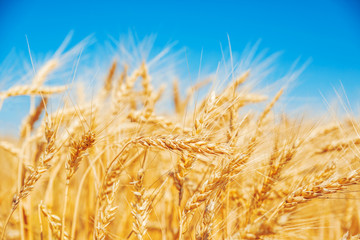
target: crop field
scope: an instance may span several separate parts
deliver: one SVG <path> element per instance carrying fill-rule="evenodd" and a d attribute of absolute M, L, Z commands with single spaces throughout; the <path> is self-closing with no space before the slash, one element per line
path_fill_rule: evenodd
<path fill-rule="evenodd" d="M 26 95 L 31 108 L 24 107 L 25 115 L 13 136 L 0 136 L 0 227 L 1 239 L 235 239 L 359 239 L 359 207 L 360 160 L 359 156 L 360 130 L 358 119 L 350 113 L 340 116 L 330 112 L 315 118 L 292 115 L 278 107 L 286 98 L 287 85 L 270 89 L 252 85 L 256 80 L 253 69 L 235 70 L 224 79 L 215 75 L 198 79 L 187 90 L 183 81 L 170 78 L 163 85 L 151 74 L 153 62 L 146 61 L 136 64 L 115 60 L 107 67 L 92 91 L 87 91 L 87 85 L 78 84 L 77 76 L 68 84 L 48 85 L 48 75 L 54 75 L 62 63 L 62 57 L 53 57 L 44 63 L 29 80 L 0 90 L 1 108 L 13 104 L 13 99 Z M 170 107 L 164 107 L 159 103 L 165 100 Z"/>

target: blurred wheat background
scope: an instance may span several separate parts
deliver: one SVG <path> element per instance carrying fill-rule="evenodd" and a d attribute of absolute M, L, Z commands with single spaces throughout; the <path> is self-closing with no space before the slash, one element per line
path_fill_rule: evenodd
<path fill-rule="evenodd" d="M 12 5 L 3 3 L 0 32 L 8 34 L 0 40 L 3 60 L 0 66 L 0 228 L 1 239 L 288 239 L 360 239 L 359 203 L 360 164 L 359 160 L 360 128 L 356 105 L 359 75 L 357 55 L 360 51 L 355 23 L 334 10 L 340 4 L 334 1 L 322 5 L 318 3 L 312 6 L 315 10 L 323 7 L 323 18 L 329 18 L 332 9 L 337 15 L 339 24 L 322 25 L 312 17 L 313 24 L 307 37 L 312 41 L 310 46 L 298 39 L 290 44 L 284 39 L 278 43 L 290 50 L 290 56 L 280 57 L 278 52 L 261 51 L 260 43 L 250 44 L 240 55 L 234 48 L 233 40 L 246 37 L 230 23 L 224 32 L 225 21 L 211 29 L 209 12 L 199 16 L 210 21 L 203 30 L 195 21 L 193 28 L 186 28 L 187 37 L 176 36 L 185 43 L 196 27 L 200 35 L 185 49 L 173 42 L 157 43 L 154 35 L 141 38 L 134 32 L 119 40 L 107 36 L 107 42 L 83 30 L 81 40 L 75 30 L 83 25 L 74 23 L 75 33 L 70 35 L 67 19 L 58 17 L 53 4 L 38 9 L 50 9 L 49 23 L 42 23 L 35 17 L 31 20 L 35 27 L 29 29 L 24 20 L 6 21 L 20 13 L 34 14 L 39 3 Z M 87 23 L 91 12 L 98 6 L 97 13 L 105 19 L 114 20 L 114 9 L 134 11 L 132 5 L 104 4 L 83 8 L 89 12 L 77 18 Z M 26 58 L 15 49 L 8 55 L 10 39 L 17 43 L 15 22 L 24 27 L 30 36 L 22 37 Z M 280 38 L 287 36 L 295 37 L 294 31 L 287 32 L 287 27 L 298 30 L 309 21 L 295 26 L 296 16 L 280 26 L 277 17 L 270 17 L 269 23 L 273 28 L 282 27 Z M 187 23 L 186 13 L 193 14 L 194 9 L 209 10 L 217 5 L 210 1 L 207 7 L 195 2 L 192 10 L 183 9 L 179 16 Z M 46 55 L 38 55 L 50 51 L 44 28 L 57 33 L 55 50 Z M 253 7 L 228 1 L 219 7 L 220 17 L 234 6 L 244 10 Z M 167 13 L 160 16 L 181 32 L 186 25 L 175 25 L 173 16 Z M 133 25 L 155 26 L 143 13 Z M 219 55 L 211 48 L 211 31 L 216 37 L 227 40 L 217 43 Z M 331 60 L 324 52 L 328 46 L 339 48 L 333 50 Z M 252 22 L 242 32 L 250 34 L 256 23 Z M 99 20 L 98 25 L 89 26 L 96 29 L 107 25 Z M 153 28 L 160 34 L 171 27 Z M 292 54 L 299 56 L 299 52 L 305 52 L 305 58 L 292 58 Z M 138 8 L 138 14 L 146 11 L 146 3 Z M 191 51 L 204 41 L 197 55 Z M 333 39 L 325 38 L 338 33 L 344 34 Z M 305 50 L 296 49 L 291 44 L 309 48 Z M 265 2 L 257 16 L 265 12 Z M 154 2 L 153 9 L 164 11 Z M 274 11 L 280 11 L 275 3 L 271 6 Z M 356 3 L 349 2 L 347 6 L 358 7 Z M 273 31 L 263 31 L 265 37 Z M 342 28 L 347 21 L 353 24 Z M 120 30 L 108 26 L 109 31 Z M 58 42 L 67 33 L 65 40 Z"/>

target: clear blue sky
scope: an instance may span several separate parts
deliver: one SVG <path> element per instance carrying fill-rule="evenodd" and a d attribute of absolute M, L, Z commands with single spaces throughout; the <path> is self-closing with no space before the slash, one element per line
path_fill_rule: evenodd
<path fill-rule="evenodd" d="M 26 36 L 27 34 L 33 53 L 45 53 L 56 50 L 69 32 L 74 31 L 72 43 L 76 43 L 90 34 L 94 34 L 99 43 L 109 40 L 109 36 L 117 37 L 132 31 L 141 37 L 153 33 L 157 34 L 156 46 L 162 46 L 173 41 L 177 41 L 177 46 L 186 47 L 193 58 L 189 62 L 197 62 L 203 48 L 205 58 L 217 60 L 221 59 L 220 42 L 226 42 L 229 33 L 233 51 L 241 52 L 248 43 L 254 43 L 261 38 L 260 49 L 267 48 L 272 52 L 283 51 L 278 63 L 281 68 L 287 68 L 299 57 L 304 61 L 308 59 L 313 60 L 300 78 L 300 84 L 294 91 L 294 96 L 301 97 L 318 98 L 320 90 L 326 94 L 331 92 L 333 86 L 338 87 L 341 80 L 350 99 L 359 104 L 360 79 L 360 0 L 313 0 L 293 1 L 289 0 L 273 1 L 232 1 L 228 0 L 216 1 L 101 1 L 90 0 L 84 1 L 65 0 L 61 1 L 37 0 L 30 1 L 18 0 L 8 1 L 0 0 L 0 63 L 13 48 L 19 51 L 27 52 Z"/>

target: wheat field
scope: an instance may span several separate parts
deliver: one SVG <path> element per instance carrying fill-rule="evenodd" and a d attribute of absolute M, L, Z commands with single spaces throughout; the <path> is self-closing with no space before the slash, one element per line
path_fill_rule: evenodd
<path fill-rule="evenodd" d="M 114 60 L 101 80 L 101 85 L 87 98 L 85 89 L 74 84 L 53 86 L 46 85 L 47 76 L 59 67 L 61 58 L 52 58 L 43 64 L 28 84 L 15 85 L 0 92 L 1 105 L 11 104 L 12 99 L 18 96 L 30 96 L 31 106 L 30 111 L 20 124 L 18 137 L 2 137 L 0 143 L 1 168 L 0 213 L 1 239 L 295 239 L 360 239 L 359 216 L 359 196 L 360 170 L 358 145 L 360 141 L 358 120 L 354 116 L 311 118 L 293 117 L 275 109 L 287 89 L 281 87 L 267 94 L 248 87 L 247 83 L 252 75 L 252 69 L 233 74 L 225 86 L 214 87 L 220 78 L 203 78 L 185 91 L 181 81 L 169 79 L 166 86 L 155 84 L 147 60 L 136 66 Z M 173 108 L 159 112 L 158 102 L 167 95 Z M 48 107 L 55 105 L 54 96 L 61 96 L 59 107 Z M 198 93 L 205 89 L 204 95 Z M 69 92 L 75 93 L 71 98 Z"/>

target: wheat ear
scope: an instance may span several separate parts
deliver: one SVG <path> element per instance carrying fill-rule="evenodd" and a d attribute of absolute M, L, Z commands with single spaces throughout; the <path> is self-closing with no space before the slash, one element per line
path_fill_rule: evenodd
<path fill-rule="evenodd" d="M 20 136 L 23 138 L 29 133 L 31 132 L 36 122 L 39 119 L 42 112 L 46 106 L 47 102 L 48 102 L 48 98 L 44 97 L 39 103 L 35 110 L 28 115 L 23 122 L 20 129 Z"/>
<path fill-rule="evenodd" d="M 14 196 L 12 203 L 12 207 L 9 215 L 4 226 L 2 235 L 2 239 L 4 239 L 7 225 L 13 213 L 18 206 L 20 201 L 28 196 L 34 187 L 36 183 L 40 178 L 45 171 L 50 167 L 49 163 L 52 159 L 55 153 L 55 141 L 57 130 L 54 126 L 52 122 L 49 122 L 47 114 L 46 113 L 45 130 L 45 136 L 47 144 L 45 150 L 40 159 L 39 165 L 34 168 L 30 168 L 30 174 L 26 177 L 24 182 L 20 189 L 19 193 Z"/>
<path fill-rule="evenodd" d="M 114 207 L 113 204 L 115 198 L 115 194 L 118 188 L 119 178 L 125 162 L 128 156 L 128 150 L 129 149 L 125 148 L 123 153 L 115 158 L 114 164 L 110 165 L 106 173 L 101 187 L 99 191 L 95 222 L 95 227 L 94 231 L 95 239 L 101 240 L 105 239 L 106 235 L 106 229 L 113 220 L 115 216 L 115 213 L 118 207 Z"/>
<path fill-rule="evenodd" d="M 90 130 L 85 133 L 82 136 L 79 141 L 72 141 L 70 147 L 70 156 L 67 161 L 65 165 L 66 171 L 66 180 L 63 212 L 62 223 L 61 240 L 63 240 L 64 236 L 65 221 L 67 204 L 68 198 L 68 193 L 70 181 L 71 178 L 74 174 L 78 168 L 81 160 L 86 152 L 86 150 L 90 148 L 94 145 L 95 141 L 95 133 L 94 133 Z"/>
<path fill-rule="evenodd" d="M 135 143 L 140 144 L 146 147 L 155 147 L 166 150 L 177 151 L 181 152 L 186 151 L 192 153 L 215 155 L 230 154 L 232 149 L 225 144 L 208 142 L 199 138 L 191 137 L 185 137 L 181 136 L 171 135 L 164 136 L 158 135 L 159 136 L 147 137 L 138 137 L 131 142 Z"/>
<path fill-rule="evenodd" d="M 62 238 L 66 240 L 68 240 L 70 239 L 68 233 L 63 230 L 61 218 L 51 212 L 44 204 L 40 205 L 40 208 L 42 212 L 47 219 L 49 223 L 52 234 L 57 238 L 55 239 L 60 239 Z M 61 232 L 64 231 L 64 233 Z M 61 236 L 62 235 L 64 236 Z"/>
<path fill-rule="evenodd" d="M 147 227 L 146 227 L 149 215 L 150 207 L 150 203 L 149 199 L 145 196 L 145 190 L 143 184 L 144 173 L 144 169 L 142 168 L 138 171 L 136 179 L 131 183 L 134 185 L 134 192 L 135 200 L 132 204 L 132 209 L 131 213 L 132 213 L 134 219 L 133 226 L 133 231 L 136 235 L 137 239 L 142 240 L 147 231 Z"/>

